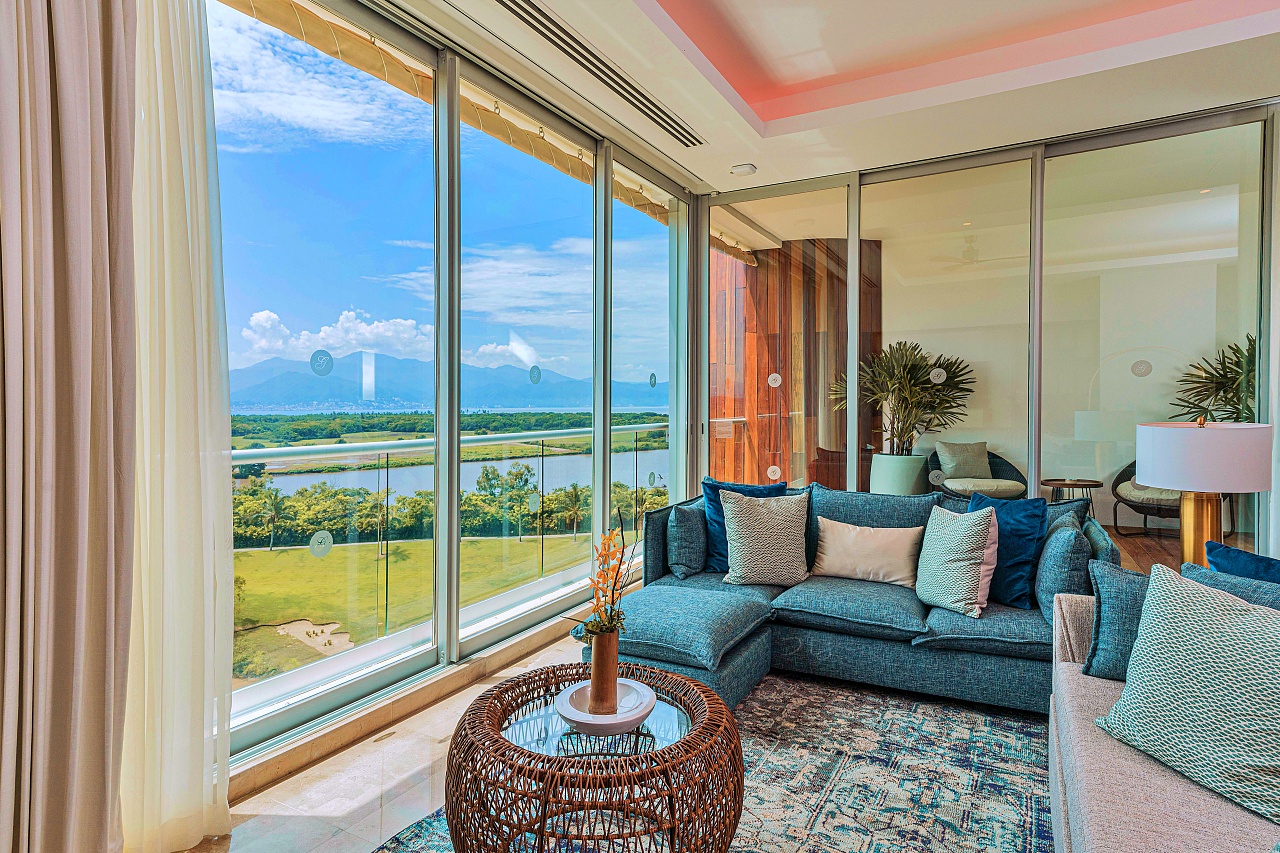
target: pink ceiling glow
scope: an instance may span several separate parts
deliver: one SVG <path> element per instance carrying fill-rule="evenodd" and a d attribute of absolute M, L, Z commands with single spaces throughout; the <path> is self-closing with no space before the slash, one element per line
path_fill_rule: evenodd
<path fill-rule="evenodd" d="M 1266 34 L 1280 28 L 1280 0 L 1018 0 L 753 0 L 637 0 L 638 4 L 740 109 L 745 105 L 761 124 L 826 110 L 896 97 L 909 108 L 926 104 L 915 94 L 948 86 L 971 96 L 989 93 L 993 86 L 1029 85 Z"/>

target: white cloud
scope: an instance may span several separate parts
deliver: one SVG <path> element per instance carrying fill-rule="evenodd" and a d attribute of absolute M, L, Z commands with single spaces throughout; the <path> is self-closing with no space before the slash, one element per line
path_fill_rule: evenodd
<path fill-rule="evenodd" d="M 425 250 L 433 250 L 433 243 L 428 241 L 409 239 L 399 239 L 397 240 L 386 240 L 385 243 L 392 246 Z"/>
<path fill-rule="evenodd" d="M 467 364 L 479 367 L 495 367 L 503 365 L 530 367 L 539 363 L 539 357 L 535 348 L 529 344 L 519 335 L 513 331 L 509 331 L 509 340 L 507 344 L 487 343 L 474 350 L 462 353 L 462 361 Z M 568 360 L 560 358 L 554 358 L 547 361 Z"/>
<path fill-rule="evenodd" d="M 250 316 L 249 325 L 241 330 L 241 338 L 247 345 L 243 351 L 231 355 L 231 367 L 243 367 L 275 356 L 306 361 L 316 349 L 327 349 L 335 358 L 359 351 L 370 351 L 397 357 L 430 360 L 434 359 L 434 331 L 433 326 L 407 319 L 370 320 L 366 314 L 352 310 L 342 311 L 335 324 L 322 326 L 317 332 L 305 331 L 293 334 L 273 311 L 261 310 Z"/>
<path fill-rule="evenodd" d="M 222 4 L 215 2 L 207 4 L 209 23 L 218 134 L 231 138 L 219 150 L 241 152 L 292 146 L 301 142 L 346 142 L 384 144 L 431 138 L 430 107 L 416 98 Z"/>

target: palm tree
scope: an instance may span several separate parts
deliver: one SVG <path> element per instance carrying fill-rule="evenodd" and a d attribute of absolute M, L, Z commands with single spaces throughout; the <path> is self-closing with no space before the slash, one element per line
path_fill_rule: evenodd
<path fill-rule="evenodd" d="M 575 482 L 565 489 L 565 504 L 562 514 L 566 526 L 573 524 L 573 539 L 576 543 L 579 525 L 585 517 L 586 511 L 585 502 L 590 492 Z"/>
<path fill-rule="evenodd" d="M 274 538 L 277 524 L 292 517 L 292 511 L 282 490 L 277 487 L 264 488 L 262 492 L 265 503 L 265 507 L 258 517 L 267 520 L 270 526 L 269 551 L 274 549 Z"/>

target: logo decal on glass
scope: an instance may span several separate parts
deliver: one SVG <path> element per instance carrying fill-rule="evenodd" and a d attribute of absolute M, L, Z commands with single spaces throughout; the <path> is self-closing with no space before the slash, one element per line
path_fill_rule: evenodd
<path fill-rule="evenodd" d="M 539 366 L 535 365 L 529 368 L 529 377 L 532 384 L 539 384 L 542 374 Z"/>
<path fill-rule="evenodd" d="M 320 530 L 313 534 L 309 543 L 309 549 L 312 556 L 319 558 L 323 558 L 329 553 L 333 546 L 333 537 L 331 533 L 325 530 Z"/>
<path fill-rule="evenodd" d="M 770 387 L 777 388 L 782 384 L 782 378 L 780 374 L 776 373 L 771 373 L 767 379 L 768 384 Z"/>
<path fill-rule="evenodd" d="M 656 484 L 656 472 L 649 472 L 648 479 L 648 483 L 651 488 Z"/>
<path fill-rule="evenodd" d="M 1150 375 L 1153 370 L 1152 364 L 1144 358 L 1136 361 L 1132 364 L 1130 369 L 1132 374 L 1136 377 L 1142 378 Z"/>
<path fill-rule="evenodd" d="M 934 384 L 940 384 L 947 380 L 947 372 L 942 368 L 938 367 L 931 370 L 929 374 L 929 380 Z"/>
<path fill-rule="evenodd" d="M 529 495 L 527 504 L 530 512 L 537 512 L 540 505 L 540 495 L 536 493 Z"/>
<path fill-rule="evenodd" d="M 327 376 L 332 372 L 334 361 L 331 353 L 323 349 L 318 349 L 310 356 L 310 366 L 313 372 L 319 376 Z"/>
<path fill-rule="evenodd" d="M 770 480 L 778 480 L 781 476 L 781 470 L 777 465 L 768 467 L 766 474 Z"/>
<path fill-rule="evenodd" d="M 656 373 L 651 373 L 649 379 L 649 384 L 651 388 L 655 388 L 658 380 L 657 379 Z"/>
<path fill-rule="evenodd" d="M 930 483 L 935 486 L 942 485 L 946 478 L 944 473 L 939 470 L 930 473 L 928 478 Z"/>

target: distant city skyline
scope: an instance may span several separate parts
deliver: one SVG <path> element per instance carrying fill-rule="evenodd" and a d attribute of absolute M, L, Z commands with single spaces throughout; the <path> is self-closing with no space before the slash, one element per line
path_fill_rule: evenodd
<path fill-rule="evenodd" d="M 398 357 L 434 360 L 434 299 L 432 107 L 425 103 L 217 2 L 209 8 L 222 209 L 224 282 L 230 366 L 237 369 L 277 356 L 305 361 L 318 348 L 340 357 L 361 350 Z M 466 125 L 462 126 L 463 362 L 476 366 L 540 366 L 579 380 L 592 374 L 592 188 Z M 631 208 L 615 203 L 614 251 L 615 313 L 614 379 L 631 382 L 668 379 L 668 228 Z"/>

